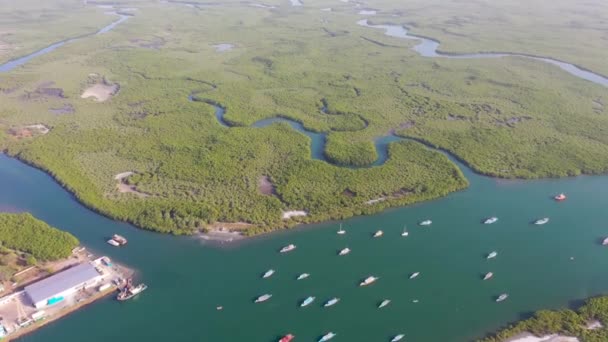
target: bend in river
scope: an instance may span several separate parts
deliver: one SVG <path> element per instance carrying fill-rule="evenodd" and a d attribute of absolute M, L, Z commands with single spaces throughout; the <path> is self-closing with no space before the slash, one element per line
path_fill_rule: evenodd
<path fill-rule="evenodd" d="M 570 63 L 565 62 L 550 58 L 525 54 L 511 53 L 506 52 L 498 53 L 490 53 L 456 54 L 442 53 L 437 51 L 440 44 L 438 41 L 423 37 L 409 34 L 407 28 L 401 25 L 391 25 L 387 24 L 377 25 L 369 24 L 368 19 L 362 19 L 357 22 L 359 26 L 385 30 L 385 35 L 398 38 L 406 39 L 419 40 L 421 43 L 411 48 L 423 57 L 463 59 L 496 58 L 506 57 L 510 56 L 527 58 L 551 64 L 557 66 L 563 70 L 577 77 L 603 86 L 608 87 L 608 77 L 603 76 Z"/>

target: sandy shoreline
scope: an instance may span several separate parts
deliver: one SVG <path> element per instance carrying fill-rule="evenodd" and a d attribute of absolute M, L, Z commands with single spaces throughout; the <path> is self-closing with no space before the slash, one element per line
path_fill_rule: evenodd
<path fill-rule="evenodd" d="M 504 342 L 581 342 L 578 338 L 574 337 L 564 336 L 558 334 L 554 334 L 538 337 L 528 332 L 524 332 L 503 341 Z"/>

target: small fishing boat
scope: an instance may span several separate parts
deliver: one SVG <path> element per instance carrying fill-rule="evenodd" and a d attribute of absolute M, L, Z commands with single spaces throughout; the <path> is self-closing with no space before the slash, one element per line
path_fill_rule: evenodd
<path fill-rule="evenodd" d="M 534 222 L 535 225 L 543 225 L 549 222 L 549 218 L 541 218 L 543 219 L 539 219 Z"/>
<path fill-rule="evenodd" d="M 268 300 L 272 297 L 272 294 L 265 294 L 260 296 L 256 299 L 255 299 L 254 303 L 259 303 L 264 302 Z"/>
<path fill-rule="evenodd" d="M 602 243 L 602 245 L 607 246 L 608 244 L 608 237 L 604 239 Z"/>
<path fill-rule="evenodd" d="M 484 224 L 492 224 L 498 221 L 498 218 L 496 217 L 489 217 L 491 218 L 487 218 L 484 222 Z"/>
<path fill-rule="evenodd" d="M 413 303 L 417 303 L 420 301 L 417 299 L 412 300 Z"/>
<path fill-rule="evenodd" d="M 387 300 L 383 300 L 379 305 L 378 308 L 382 308 L 388 305 L 389 303 L 390 305 L 391 300 L 385 299 Z"/>
<path fill-rule="evenodd" d="M 223 306 L 218 306 L 217 305 L 216 310 L 220 311 L 223 310 Z"/>
<path fill-rule="evenodd" d="M 321 337 L 318 341 L 319 342 L 325 342 L 330 340 L 336 336 L 338 334 L 332 333 L 334 332 L 329 332 Z"/>
<path fill-rule="evenodd" d="M 348 247 L 343 249 L 338 253 L 339 256 L 343 256 L 350 253 L 351 251 Z"/>
<path fill-rule="evenodd" d="M 279 340 L 279 342 L 291 342 L 295 337 L 295 336 L 291 334 L 287 334 L 289 335 L 286 335 Z"/>
<path fill-rule="evenodd" d="M 411 274 L 409 278 L 409 279 L 413 279 L 419 276 L 420 274 L 420 272 L 415 272 Z"/>
<path fill-rule="evenodd" d="M 296 250 L 296 246 L 294 244 L 290 244 L 284 247 L 280 250 L 280 253 L 286 253 L 294 250 L 295 248 Z"/>
<path fill-rule="evenodd" d="M 425 220 L 421 222 L 418 224 L 421 226 L 428 226 L 432 224 L 432 221 L 430 220 Z"/>
<path fill-rule="evenodd" d="M 109 244 L 116 247 L 119 247 L 120 245 L 119 243 L 112 239 L 110 239 L 106 242 Z"/>
<path fill-rule="evenodd" d="M 275 272 L 275 270 L 271 269 L 267 271 L 263 274 L 262 278 L 268 278 L 272 276 Z"/>
<path fill-rule="evenodd" d="M 379 279 L 379 277 L 371 276 L 368 277 L 360 283 L 360 286 L 365 286 L 369 285 L 373 283 Z"/>
<path fill-rule="evenodd" d="M 487 255 L 486 259 L 491 259 L 496 257 L 497 256 L 497 252 L 495 251 L 493 251 Z"/>
<path fill-rule="evenodd" d="M 120 235 L 116 234 L 114 234 L 111 239 L 115 241 L 120 245 L 122 246 L 127 244 L 128 240 L 124 237 Z"/>
<path fill-rule="evenodd" d="M 493 273 L 492 272 L 488 272 L 483 278 L 483 280 L 487 280 L 493 277 Z"/>
<path fill-rule="evenodd" d="M 132 286 L 131 282 L 131 278 L 127 280 L 127 285 L 120 291 L 116 298 L 120 301 L 124 301 L 130 299 L 139 294 L 147 289 L 147 285 L 143 283 L 140 284 L 136 286 Z"/>
<path fill-rule="evenodd" d="M 340 227 L 338 231 L 337 232 L 338 235 L 342 235 L 346 234 L 346 231 L 342 228 L 342 224 L 340 224 Z"/>
<path fill-rule="evenodd" d="M 401 234 L 402 237 L 406 237 L 410 234 L 409 233 L 406 228 L 406 226 L 404 226 L 403 231 Z"/>
<path fill-rule="evenodd" d="M 381 230 L 379 230 L 375 232 L 373 236 L 374 238 L 381 237 L 383 235 L 383 231 Z"/>
<path fill-rule="evenodd" d="M 308 278 L 311 275 L 307 273 L 303 273 L 301 274 L 297 277 L 297 280 L 300 280 Z"/>
<path fill-rule="evenodd" d="M 567 199 L 566 195 L 564 193 L 560 193 L 560 194 L 555 196 L 554 199 L 554 200 L 559 202 L 564 201 Z"/>
<path fill-rule="evenodd" d="M 314 296 L 310 296 L 308 297 L 301 303 L 300 307 L 304 307 L 310 305 L 315 299 L 315 297 Z"/>
<path fill-rule="evenodd" d="M 403 339 L 405 335 L 404 334 L 400 334 L 395 336 L 391 339 L 391 342 L 397 342 Z"/>
<path fill-rule="evenodd" d="M 508 294 L 504 293 L 500 295 L 496 300 L 496 302 L 501 302 L 507 299 L 508 298 Z"/>
<path fill-rule="evenodd" d="M 329 307 L 334 305 L 338 303 L 340 299 L 336 297 L 335 297 L 331 299 L 324 304 L 324 307 Z"/>

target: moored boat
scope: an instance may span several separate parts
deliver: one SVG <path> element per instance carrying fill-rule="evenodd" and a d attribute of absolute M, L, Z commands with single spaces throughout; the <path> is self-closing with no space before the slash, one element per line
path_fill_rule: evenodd
<path fill-rule="evenodd" d="M 493 277 L 493 273 L 492 272 L 488 272 L 483 278 L 483 280 L 487 280 Z"/>
<path fill-rule="evenodd" d="M 508 294 L 504 293 L 500 295 L 496 300 L 496 302 L 501 302 L 507 299 L 508 298 Z"/>
<path fill-rule="evenodd" d="M 109 244 L 116 247 L 120 246 L 120 244 L 116 241 L 112 239 L 110 239 L 106 242 Z"/>
<path fill-rule="evenodd" d="M 404 337 L 406 335 L 402 334 L 401 334 L 394 336 L 391 340 L 391 342 L 396 342 L 401 341 Z"/>
<path fill-rule="evenodd" d="M 401 234 L 401 236 L 406 237 L 410 234 L 409 233 L 406 228 L 406 226 L 404 226 L 403 231 Z"/>
<path fill-rule="evenodd" d="M 430 220 L 425 220 L 421 222 L 420 221 L 419 225 L 424 226 L 428 226 L 432 224 L 432 221 Z"/>
<path fill-rule="evenodd" d="M 535 225 L 543 225 L 549 222 L 549 218 L 541 218 L 543 219 L 539 219 L 534 222 Z"/>
<path fill-rule="evenodd" d="M 132 286 L 131 281 L 132 280 L 128 278 L 126 286 L 120 291 L 116 298 L 120 301 L 124 301 L 130 299 L 139 294 L 147 289 L 147 285 L 143 283 L 140 284 L 136 286 Z"/>
<path fill-rule="evenodd" d="M 497 252 L 495 251 L 493 251 L 487 255 L 486 259 L 491 259 L 496 257 L 497 256 Z"/>
<path fill-rule="evenodd" d="M 409 279 L 413 279 L 419 276 L 420 274 L 420 272 L 415 272 L 411 274 L 409 278 Z"/>
<path fill-rule="evenodd" d="M 334 332 L 329 332 L 321 337 L 318 341 L 319 342 L 324 342 L 328 341 L 336 336 L 338 334 L 332 333 Z"/>
<path fill-rule="evenodd" d="M 383 235 L 383 231 L 381 230 L 379 230 L 375 232 L 373 236 L 374 238 L 381 237 Z"/>
<path fill-rule="evenodd" d="M 304 307 L 310 305 L 315 299 L 315 297 L 314 296 L 310 296 L 308 297 L 301 303 L 300 307 Z"/>
<path fill-rule="evenodd" d="M 378 308 L 382 308 L 388 305 L 389 303 L 390 305 L 391 300 L 386 299 L 384 300 L 379 304 Z"/>
<path fill-rule="evenodd" d="M 271 269 L 267 271 L 263 274 L 262 278 L 268 278 L 274 274 L 275 272 L 275 270 Z"/>
<path fill-rule="evenodd" d="M 365 286 L 369 285 L 373 283 L 379 279 L 379 277 L 371 276 L 368 277 L 360 283 L 360 286 Z"/>
<path fill-rule="evenodd" d="M 564 201 L 567 199 L 566 195 L 564 193 L 560 193 L 560 194 L 555 196 L 554 199 L 554 200 L 559 202 Z"/>
<path fill-rule="evenodd" d="M 333 298 L 327 301 L 324 305 L 324 307 L 329 307 L 334 305 L 338 303 L 340 299 L 336 297 Z"/>
<path fill-rule="evenodd" d="M 492 224 L 498 221 L 498 218 L 496 217 L 491 217 L 484 220 L 484 224 Z"/>
<path fill-rule="evenodd" d="M 292 341 L 295 337 L 295 336 L 291 334 L 287 334 L 289 335 L 286 335 L 279 340 L 279 342 L 288 342 Z"/>
<path fill-rule="evenodd" d="M 255 299 L 254 303 L 259 303 L 264 302 L 268 300 L 272 297 L 272 294 L 264 294 Z"/>
<path fill-rule="evenodd" d="M 602 243 L 602 245 L 607 246 L 608 244 L 608 237 L 604 239 Z"/>
<path fill-rule="evenodd" d="M 342 224 L 340 224 L 340 227 L 338 231 L 337 232 L 338 235 L 342 235 L 346 234 L 346 231 L 342 228 Z"/>
<path fill-rule="evenodd" d="M 337 254 L 340 256 L 342 256 L 350 253 L 351 251 L 348 247 L 343 249 Z"/>
<path fill-rule="evenodd" d="M 116 241 L 119 245 L 126 245 L 128 241 L 126 238 L 120 235 L 116 234 L 115 233 L 112 237 L 112 240 Z"/>
<path fill-rule="evenodd" d="M 300 280 L 308 278 L 311 275 L 307 273 L 303 273 L 301 274 L 297 277 L 297 280 Z"/>
<path fill-rule="evenodd" d="M 295 248 L 296 250 L 296 246 L 294 244 L 290 244 L 284 247 L 280 250 L 280 253 L 286 253 L 294 250 Z"/>

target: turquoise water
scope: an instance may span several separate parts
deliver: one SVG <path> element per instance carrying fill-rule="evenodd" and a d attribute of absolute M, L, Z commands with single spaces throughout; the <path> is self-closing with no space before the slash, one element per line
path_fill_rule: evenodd
<path fill-rule="evenodd" d="M 608 177 L 580 177 L 560 180 L 522 181 L 498 181 L 464 171 L 472 187 L 439 200 L 344 221 L 347 235 L 336 235 L 337 223 L 320 224 L 264 236 L 233 245 L 212 245 L 191 237 L 173 237 L 147 232 L 102 217 L 84 208 L 46 175 L 15 160 L 0 155 L 0 209 L 14 211 L 28 211 L 55 226 L 72 232 L 90 249 L 136 268 L 141 279 L 149 285 L 148 292 L 125 304 L 107 298 L 25 337 L 23 341 L 112 341 L 166 340 L 175 341 L 275 341 L 280 335 L 290 332 L 296 335 L 296 341 L 313 341 L 329 330 L 339 333 L 334 341 L 387 341 L 391 335 L 403 332 L 409 341 L 468 341 L 541 308 L 566 306 L 577 300 L 608 291 L 608 250 L 600 245 L 599 240 L 608 234 L 606 215 Z M 105 244 L 105 238 L 114 233 L 124 234 L 129 240 L 129 246 L 118 249 Z M 369 288 L 359 288 L 357 283 L 369 275 L 379 276 L 380 280 Z M 321 308 L 323 301 L 335 296 L 342 298 L 339 304 L 329 309 Z M 264 304 L 252 304 L 253 299 L 264 293 L 273 293 L 273 298 Z M 562 191 L 569 195 L 567 202 L 555 203 L 549 196 Z M 278 254 L 278 248 L 293 242 L 299 247 L 289 254 Z M 552 218 L 549 224 L 539 227 L 528 223 L 534 219 L 545 216 Z M 307 308 L 299 308 L 300 301 L 311 294 L 318 300 Z M 479 220 L 494 214 L 500 219 L 495 225 L 482 225 Z M 435 223 L 429 228 L 418 227 L 415 223 L 428 217 Z M 259 277 L 270 267 L 278 271 L 272 278 L 263 280 Z M 511 294 L 506 302 L 494 303 L 494 297 L 503 292 Z M 347 246 L 353 250 L 347 257 L 337 257 L 337 251 Z M 375 308 L 382 299 L 391 299 L 392 303 L 381 311 Z M 384 238 L 372 239 L 371 233 L 380 228 L 386 232 Z M 498 258 L 487 261 L 484 256 L 493 249 L 499 252 Z M 495 273 L 494 279 L 485 282 L 480 279 L 488 270 Z M 296 281 L 294 277 L 303 272 L 312 274 L 308 279 Z M 408 224 L 409 238 L 399 236 L 404 224 Z M 408 280 L 411 272 L 422 272 L 418 279 Z M 224 306 L 224 311 L 215 311 L 218 305 Z"/>

